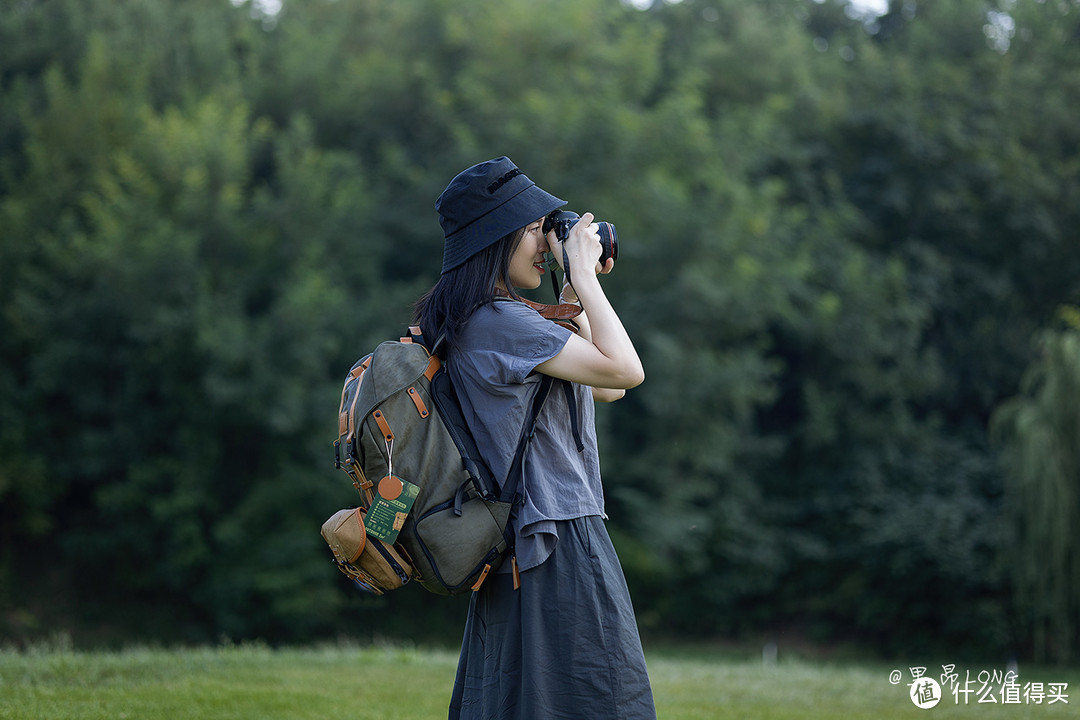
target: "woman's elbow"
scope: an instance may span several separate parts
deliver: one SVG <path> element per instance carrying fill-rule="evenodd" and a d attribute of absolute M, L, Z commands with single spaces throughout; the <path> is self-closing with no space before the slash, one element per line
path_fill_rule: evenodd
<path fill-rule="evenodd" d="M 612 403 L 624 397 L 626 392 L 624 389 L 597 388 L 593 387 L 592 392 L 594 401 L 602 403 Z"/>
<path fill-rule="evenodd" d="M 623 370 L 621 374 L 620 381 L 615 387 L 623 389 L 630 389 L 636 387 L 644 382 L 645 376 L 644 369 L 640 362 L 637 362 Z"/>

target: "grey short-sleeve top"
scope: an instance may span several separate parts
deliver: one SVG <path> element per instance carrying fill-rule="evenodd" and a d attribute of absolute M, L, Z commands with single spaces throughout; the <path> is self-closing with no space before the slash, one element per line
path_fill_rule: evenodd
<path fill-rule="evenodd" d="M 471 431 L 486 462 L 501 483 L 507 476 L 529 407 L 541 378 L 535 367 L 559 354 L 572 332 L 546 319 L 523 302 L 499 301 L 476 310 L 461 330 L 459 344 L 448 360 L 447 366 Z M 584 451 L 579 452 L 573 439 L 569 407 L 561 382 L 556 380 L 537 420 L 534 438 L 526 456 L 522 480 L 524 499 L 515 520 L 519 569 L 527 570 L 546 561 L 558 540 L 555 521 L 605 514 L 596 438 L 593 400 L 589 387 L 573 384 Z"/>

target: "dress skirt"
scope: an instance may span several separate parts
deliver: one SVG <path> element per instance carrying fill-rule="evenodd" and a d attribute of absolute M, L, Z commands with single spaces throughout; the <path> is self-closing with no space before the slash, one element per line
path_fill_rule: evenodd
<path fill-rule="evenodd" d="M 510 573 L 493 573 L 471 600 L 449 714 L 450 719 L 477 720 L 618 720 L 656 719 L 655 709 L 638 630 L 625 579 L 602 518 L 595 516 L 557 523 L 559 539 L 550 557 L 537 567 L 521 573 L 521 588 L 515 591 Z"/>

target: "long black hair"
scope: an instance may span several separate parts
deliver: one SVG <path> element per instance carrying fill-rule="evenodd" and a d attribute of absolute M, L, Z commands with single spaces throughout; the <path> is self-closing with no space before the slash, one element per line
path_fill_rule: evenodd
<path fill-rule="evenodd" d="M 421 329 L 430 344 L 440 336 L 444 338 L 437 352 L 443 359 L 456 348 L 461 328 L 474 311 L 480 307 L 494 302 L 500 283 L 516 299 L 521 299 L 511 284 L 509 271 L 510 261 L 524 234 L 524 227 L 506 235 L 474 255 L 459 266 L 442 274 L 438 282 L 413 305 L 414 321 Z"/>

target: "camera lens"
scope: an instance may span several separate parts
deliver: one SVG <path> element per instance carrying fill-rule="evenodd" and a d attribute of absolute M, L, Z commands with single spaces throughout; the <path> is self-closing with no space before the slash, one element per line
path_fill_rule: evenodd
<path fill-rule="evenodd" d="M 608 258 L 618 259 L 618 239 L 616 230 L 613 224 L 606 222 L 598 222 L 599 232 L 602 249 L 602 253 L 600 259 L 600 264 L 606 264 Z"/>
<path fill-rule="evenodd" d="M 577 214 L 571 211 L 557 211 L 550 214 L 544 221 L 542 232 L 546 234 L 554 229 L 559 240 L 565 241 L 569 234 L 571 228 L 577 223 L 580 218 Z M 601 264 L 606 264 L 608 258 L 618 259 L 618 236 L 614 225 L 607 222 L 597 221 L 602 251 L 600 259 Z"/>

